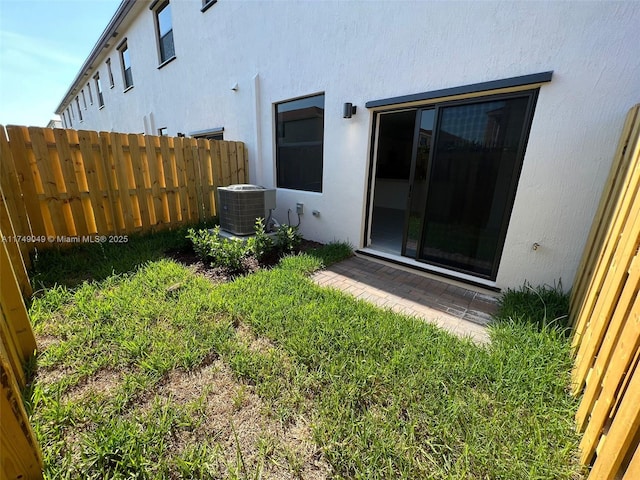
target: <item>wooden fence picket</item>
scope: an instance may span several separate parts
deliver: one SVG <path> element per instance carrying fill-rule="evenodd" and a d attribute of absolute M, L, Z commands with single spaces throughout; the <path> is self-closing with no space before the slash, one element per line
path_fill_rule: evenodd
<path fill-rule="evenodd" d="M 640 105 L 635 105 L 628 114 L 606 186 L 591 230 L 571 296 L 570 312 L 573 328 L 573 345 L 575 356 L 573 373 L 574 393 L 583 395 L 576 416 L 576 424 L 583 435 L 580 443 L 581 463 L 593 466 L 588 479 L 638 478 L 640 471 L 640 366 L 640 193 Z"/>

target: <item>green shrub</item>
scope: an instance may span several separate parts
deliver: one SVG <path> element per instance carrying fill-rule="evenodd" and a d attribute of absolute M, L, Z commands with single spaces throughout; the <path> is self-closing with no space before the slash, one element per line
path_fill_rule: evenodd
<path fill-rule="evenodd" d="M 246 273 L 247 266 L 252 263 L 245 260 L 252 257 L 261 262 L 270 255 L 276 254 L 280 256 L 296 251 L 300 244 L 302 239 L 298 228 L 287 225 L 279 226 L 274 240 L 265 231 L 264 220 L 260 218 L 256 220 L 254 231 L 255 235 L 243 241 L 224 238 L 220 236 L 220 227 L 216 226 L 213 230 L 188 230 L 187 238 L 192 242 L 195 253 L 204 261 L 209 263 L 213 266 L 227 269 L 232 273 Z"/>
<path fill-rule="evenodd" d="M 294 252 L 300 245 L 302 238 L 298 228 L 290 225 L 283 224 L 278 227 L 276 234 L 276 245 L 281 254 L 286 254 Z"/>
<path fill-rule="evenodd" d="M 254 256 L 259 260 L 263 260 L 266 256 L 272 252 L 274 248 L 274 243 L 271 237 L 266 234 L 265 230 L 264 219 L 258 218 L 256 221 L 254 229 L 255 236 L 248 239 L 247 243 Z"/>
<path fill-rule="evenodd" d="M 187 237 L 192 241 L 194 250 L 199 257 L 204 261 L 209 262 L 212 266 L 225 268 L 232 272 L 244 272 L 243 259 L 253 254 L 249 244 L 241 241 L 224 238 L 219 235 L 220 227 L 216 226 L 213 231 L 205 230 L 197 230 L 189 229 Z"/>

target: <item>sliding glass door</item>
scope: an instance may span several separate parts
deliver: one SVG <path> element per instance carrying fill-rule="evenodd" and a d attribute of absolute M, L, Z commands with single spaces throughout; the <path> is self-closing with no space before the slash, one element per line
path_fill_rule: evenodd
<path fill-rule="evenodd" d="M 432 153 L 429 165 L 427 194 L 421 231 L 420 249 L 416 259 L 484 277 L 495 277 L 521 166 L 525 137 L 528 131 L 529 96 L 438 107 L 437 128 L 432 144 Z"/>
<path fill-rule="evenodd" d="M 378 206 L 384 203 L 397 205 L 392 222 L 379 220 L 376 225 L 376 212 L 390 213 L 389 209 L 374 208 L 372 235 L 383 228 L 395 232 L 397 254 L 427 263 L 489 279 L 495 279 L 513 203 L 537 91 L 431 105 L 421 109 L 387 114 L 379 130 L 384 134 L 378 136 L 378 159 L 387 154 L 376 178 Z M 412 141 L 412 153 L 393 157 L 392 161 L 387 158 L 392 145 L 406 144 L 410 134 Z M 380 176 L 397 177 L 396 182 L 406 182 L 406 188 L 389 189 L 389 180 Z M 386 127 L 392 121 L 394 129 Z M 409 172 L 403 169 L 410 163 Z"/>

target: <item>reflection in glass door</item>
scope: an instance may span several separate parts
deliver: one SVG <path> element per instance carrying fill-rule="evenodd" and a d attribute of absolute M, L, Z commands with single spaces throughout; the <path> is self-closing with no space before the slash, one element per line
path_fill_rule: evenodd
<path fill-rule="evenodd" d="M 411 169 L 409 196 L 409 206 L 404 227 L 405 235 L 402 255 L 414 258 L 417 252 L 417 248 L 421 235 L 421 222 L 424 215 L 428 187 L 427 176 L 432 139 L 435 109 L 431 108 L 419 112 L 414 135 L 414 148 Z"/>
<path fill-rule="evenodd" d="M 488 278 L 495 278 L 522 160 L 525 135 L 528 125 L 530 96 L 439 107 L 437 113 L 437 126 L 428 176 L 428 189 L 418 259 L 423 261 Z"/>

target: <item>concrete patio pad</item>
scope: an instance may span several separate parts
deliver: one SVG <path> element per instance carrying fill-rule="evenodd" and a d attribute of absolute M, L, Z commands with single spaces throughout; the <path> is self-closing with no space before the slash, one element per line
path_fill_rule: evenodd
<path fill-rule="evenodd" d="M 474 290 L 436 279 L 420 272 L 407 271 L 399 267 L 368 258 L 355 256 L 333 265 L 326 269 L 315 273 L 312 278 L 319 285 L 335 288 L 384 308 L 421 318 L 462 337 L 467 336 L 480 343 L 486 343 L 489 339 L 486 326 L 497 309 L 497 295 Z"/>

